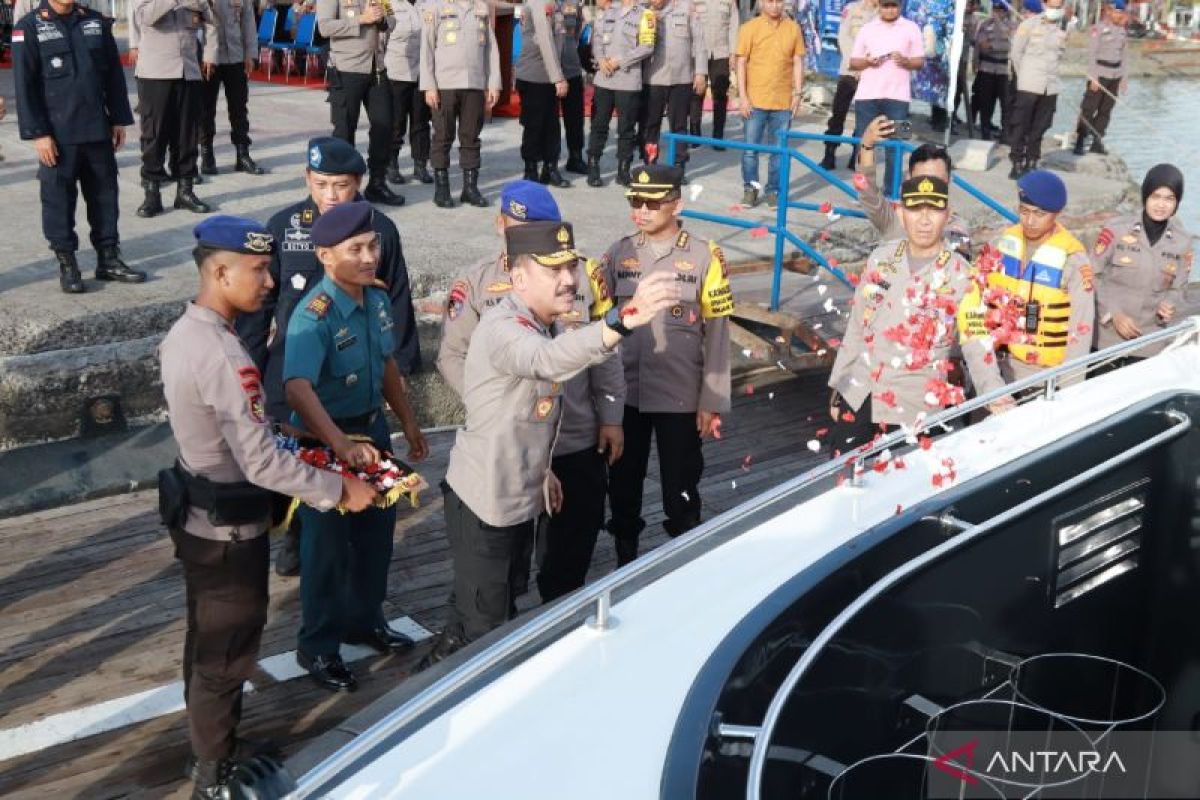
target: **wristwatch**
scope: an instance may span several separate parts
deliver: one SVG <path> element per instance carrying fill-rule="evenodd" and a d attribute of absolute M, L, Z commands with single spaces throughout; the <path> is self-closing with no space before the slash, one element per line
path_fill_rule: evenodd
<path fill-rule="evenodd" d="M 634 333 L 631 329 L 625 326 L 621 317 L 620 310 L 615 306 L 604 315 L 604 324 L 622 337 L 626 337 Z"/>

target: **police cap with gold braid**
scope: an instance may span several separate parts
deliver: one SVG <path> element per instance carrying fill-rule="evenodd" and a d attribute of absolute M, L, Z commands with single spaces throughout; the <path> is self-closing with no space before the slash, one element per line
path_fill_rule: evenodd
<path fill-rule="evenodd" d="M 911 209 L 926 206 L 941 210 L 947 209 L 948 203 L 948 184 L 938 176 L 917 176 L 908 178 L 902 183 L 900 195 L 902 205 L 906 208 Z"/>
<path fill-rule="evenodd" d="M 673 193 L 678 194 L 681 189 L 684 172 L 682 168 L 673 166 L 654 163 L 641 166 L 632 172 L 630 184 L 625 197 L 653 200 L 664 199 Z"/>
<path fill-rule="evenodd" d="M 538 263 L 547 266 L 557 266 L 576 261 L 581 257 L 574 247 L 573 229 L 570 223 L 547 221 L 532 221 L 523 225 L 507 227 L 505 231 L 506 252 L 511 257 L 528 255 Z"/>

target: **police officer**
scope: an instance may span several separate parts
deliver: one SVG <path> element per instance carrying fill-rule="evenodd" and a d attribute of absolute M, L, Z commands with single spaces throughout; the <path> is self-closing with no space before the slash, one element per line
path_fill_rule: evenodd
<path fill-rule="evenodd" d="M 583 4 L 576 0 L 561 0 L 561 9 L 564 31 L 560 61 L 568 87 L 566 96 L 559 100 L 564 136 L 567 143 L 568 158 L 565 164 L 566 171 L 581 174 L 587 174 L 587 165 L 583 158 L 584 142 L 584 78 L 580 50 L 583 28 Z M 556 142 L 559 148 L 555 152 L 555 161 L 561 152 L 561 142 Z"/>
<path fill-rule="evenodd" d="M 505 234 L 513 290 L 483 316 L 472 337 L 465 362 L 463 396 L 467 417 L 465 427 L 457 433 L 443 487 L 447 528 L 454 565 L 454 581 L 449 620 L 422 666 L 432 664 L 515 616 L 515 588 L 528 567 L 522 563 L 537 517 L 545 510 L 554 515 L 562 510 L 563 488 L 550 469 L 551 451 L 563 410 L 564 384 L 586 368 L 614 355 L 617 343 L 679 297 L 674 283 L 666 275 L 645 281 L 625 310 L 610 309 L 603 320 L 564 331 L 560 318 L 576 309 L 578 258 L 570 224 L 545 221 L 507 227 Z"/>
<path fill-rule="evenodd" d="M 422 36 L 422 18 L 416 0 L 398 0 L 391 6 L 394 25 L 388 37 L 385 60 L 392 95 L 393 135 L 388 174 L 388 181 L 403 185 L 406 181 L 399 167 L 399 154 L 407 132 L 413 163 L 413 178 L 424 184 L 434 183 L 428 168 L 430 145 L 430 111 L 423 94 L 419 89 L 420 61 L 420 48 Z"/>
<path fill-rule="evenodd" d="M 271 235 L 255 221 L 218 215 L 196 226 L 194 257 L 200 271 L 200 292 L 160 344 L 161 374 L 169 421 L 180 451 L 176 466 L 159 474 L 160 506 L 184 572 L 188 610 L 183 669 L 190 739 L 194 758 L 189 771 L 195 783 L 193 798 L 228 797 L 224 784 L 232 761 L 249 755 L 247 743 L 235 736 L 242 709 L 242 687 L 255 670 L 268 604 L 270 490 L 293 495 L 318 508 L 330 509 L 339 504 L 353 512 L 367 507 L 377 495 L 366 483 L 309 466 L 276 447 L 265 410 L 259 373 L 232 328 L 236 315 L 255 311 L 272 280 L 267 267 L 273 244 Z"/>
<path fill-rule="evenodd" d="M 1194 257 L 1192 237 L 1176 214 L 1184 189 L 1183 175 L 1173 164 L 1159 164 L 1149 170 L 1141 185 L 1143 208 L 1140 215 L 1119 218 L 1100 231 L 1093 249 L 1093 261 L 1096 277 L 1097 315 L 1097 348 L 1103 349 L 1137 337 L 1170 323 L 1179 315 L 1189 313 L 1195 298 L 1188 296 L 1187 289 Z M 1136 359 L 1155 354 L 1162 346 L 1154 345 L 1132 355 Z"/>
<path fill-rule="evenodd" d="M 844 133 L 846 117 L 852 104 L 858 85 L 859 72 L 852 69 L 850 63 L 854 41 L 862 27 L 878 15 L 878 0 L 855 0 L 844 6 L 838 30 L 838 46 L 841 58 L 838 78 L 826 135 L 839 136 Z M 821 167 L 832 171 L 836 167 L 835 156 L 839 144 L 827 141 Z M 853 147 L 848 168 L 854 169 Z"/>
<path fill-rule="evenodd" d="M 308 143 L 305 179 L 309 197 L 280 210 L 266 224 L 278 245 L 271 258 L 270 269 L 274 284 L 258 312 L 238 316 L 237 329 L 254 361 L 264 376 L 267 409 L 271 416 L 282 419 L 290 412 L 282 384 L 287 338 L 283 335 L 299 302 L 325 276 L 312 239 L 312 229 L 318 219 L 336 206 L 357 200 L 366 166 L 359 152 L 343 140 L 331 137 L 318 137 Z M 385 287 L 390 304 L 394 358 L 402 374 L 411 375 L 420 368 L 420 352 L 408 273 L 397 227 L 385 214 L 375 214 L 370 221 L 379 238 L 379 257 L 375 276 Z M 299 571 L 298 516 L 294 519 L 276 563 L 277 573 L 294 576 Z"/>
<path fill-rule="evenodd" d="M 950 215 L 947 181 L 937 176 L 907 177 L 901 188 L 900 216 L 903 234 L 899 240 L 885 241 L 872 252 L 864 267 L 846 331 L 828 383 L 833 390 L 830 413 L 837 424 L 830 439 L 833 457 L 869 442 L 875 434 L 901 426 L 914 427 L 925 417 L 964 400 L 961 390 L 949 384 L 943 366 L 959 346 L 979 395 L 1004 386 L 983 331 L 959 334 L 956 323 L 957 306 L 973 285 L 974 273 L 969 262 L 945 243 L 944 231 Z M 1008 399 L 993 406 L 999 411 L 1013 403 Z"/>
<path fill-rule="evenodd" d="M 625 452 L 611 472 L 609 490 L 611 517 L 607 529 L 614 536 L 619 566 L 637 557 L 638 537 L 645 524 L 641 516 L 643 491 L 652 435 L 657 439 L 667 533 L 675 537 L 700 524 L 701 506 L 698 484 L 703 470 L 702 439 L 719 435 L 721 414 L 730 409 L 729 318 L 734 306 L 724 255 L 714 242 L 693 236 L 680 227 L 682 168 L 654 164 L 636 168 L 627 195 L 639 233 L 621 238 L 606 253 L 603 260 L 617 304 L 625 304 L 647 277 L 665 273 L 681 290 L 680 300 L 621 346 L 628 394 L 624 414 Z"/>
<path fill-rule="evenodd" d="M 730 59 L 736 52 L 739 18 L 738 3 L 734 0 L 696 0 L 695 8 L 700 17 L 708 56 L 707 75 L 711 88 L 713 105 L 712 120 L 712 138 L 723 139 L 726 120 L 731 68 Z M 689 112 L 689 130 L 693 135 L 700 136 L 705 95 L 702 91 L 692 95 Z"/>
<path fill-rule="evenodd" d="M 372 202 L 395 206 L 404 205 L 405 199 L 388 187 L 386 178 L 394 133 L 391 89 L 385 65 L 386 36 L 396 22 L 386 9 L 386 0 L 317 0 L 318 31 L 330 41 L 329 98 L 333 135 L 353 145 L 361 107 L 365 105 L 369 120 L 368 169 L 370 175 L 364 197 Z"/>
<path fill-rule="evenodd" d="M 257 33 L 252 0 L 213 0 L 218 42 L 215 66 L 203 83 L 203 96 L 204 104 L 200 138 L 200 172 L 206 175 L 217 175 L 213 144 L 215 135 L 217 100 L 221 87 L 224 86 L 231 130 L 230 137 L 236 152 L 235 171 L 256 175 L 265 174 L 249 155 L 248 74 L 254 67 L 254 55 L 257 45 Z"/>
<path fill-rule="evenodd" d="M 70 0 L 42 0 L 38 7 L 15 24 L 13 35 L 16 96 L 20 138 L 33 141 L 38 155 L 43 232 L 59 265 L 61 291 L 77 294 L 85 290 L 76 258 L 78 239 L 74 230 L 77 184 L 82 187 L 91 229 L 91 241 L 97 253 L 96 279 L 137 283 L 145 280 L 145 274 L 128 267 L 121 258 L 119 247 L 117 166 L 114 153 L 125 141 L 125 126 L 132 124 L 124 77 L 110 21 Z"/>
<path fill-rule="evenodd" d="M 1012 124 L 1009 141 L 1012 166 L 1009 177 L 1014 180 L 1035 169 L 1040 158 L 1042 139 L 1052 123 L 1060 87 L 1059 68 L 1066 45 L 1066 34 L 1061 25 L 1063 14 L 1063 0 L 1044 0 L 1042 12 L 1023 21 L 1014 32 L 1010 53 L 1010 59 L 1016 78 L 1016 88 L 1011 107 Z"/>
<path fill-rule="evenodd" d="M 435 204 L 442 208 L 452 208 L 448 171 L 450 150 L 457 127 L 459 142 L 459 164 L 463 171 L 463 187 L 459 201 L 479 207 L 487 206 L 487 201 L 478 190 L 478 175 L 480 164 L 480 135 L 485 113 L 498 101 L 501 82 L 499 55 L 488 4 L 483 0 L 430 0 L 422 10 L 423 28 L 421 51 L 420 87 L 432 112 L 433 132 L 431 159 L 434 168 Z"/>
<path fill-rule="evenodd" d="M 622 417 L 625 391 L 623 370 L 619 359 L 606 360 L 566 381 L 562 388 L 563 420 L 554 445 L 551 469 L 563 486 L 563 509 L 545 520 L 545 534 L 538 537 L 540 569 L 537 582 L 544 603 L 583 586 L 599 530 L 603 525 L 607 478 L 605 452 L 609 465 L 620 457 L 623 447 Z M 445 313 L 438 357 L 438 370 L 455 392 L 462 396 L 466 358 L 471 337 L 483 313 L 508 296 L 512 288 L 509 255 L 502 251 L 498 256 L 481 260 L 453 284 Z M 502 236 L 508 228 L 532 222 L 558 222 L 561 218 L 553 197 L 542 185 L 521 179 L 503 187 L 497 227 Z M 603 317 L 612 305 L 603 271 L 597 261 L 578 261 L 577 289 L 574 309 L 558 318 L 568 330 Z"/>
<path fill-rule="evenodd" d="M 975 46 L 975 76 L 972 88 L 972 113 L 978 116 L 980 136 L 984 140 L 990 140 L 997 135 L 993 120 L 995 108 L 999 103 L 1001 111 L 1001 130 L 1006 129 L 1009 111 L 1007 101 L 1009 77 L 1009 56 L 1015 24 L 1010 15 L 1010 6 L 997 0 L 992 5 L 992 14 L 980 22 L 976 31 Z"/>
<path fill-rule="evenodd" d="M 614 110 L 618 115 L 616 181 L 623 186 L 629 184 L 636 129 L 642 110 L 642 64 L 653 54 L 657 35 L 657 24 L 654 12 L 641 6 L 637 0 L 621 0 L 610 5 L 595 23 L 592 41 L 592 51 L 597 70 L 593 80 L 593 95 L 588 152 L 588 186 L 603 187 L 599 165 L 607 140 Z"/>
<path fill-rule="evenodd" d="M 163 211 L 159 185 L 175 179 L 178 185 L 173 207 L 206 214 L 212 209 L 194 194 L 193 187 L 197 174 L 198 136 L 203 110 L 203 78 L 214 74 L 218 37 L 213 11 L 207 0 L 134 0 L 134 13 L 139 33 L 139 53 L 135 70 L 138 83 L 138 108 L 141 129 L 143 202 L 136 212 L 140 217 L 153 217 Z M 199 36 L 203 37 L 202 55 L 196 41 Z M 170 164 L 165 163 L 170 149 Z"/>
<path fill-rule="evenodd" d="M 1124 94 L 1127 87 L 1128 64 L 1126 27 L 1128 20 L 1125 0 L 1112 0 L 1112 4 L 1104 8 L 1101 20 L 1091 27 L 1088 60 L 1088 85 L 1082 101 L 1073 152 L 1080 157 L 1084 154 L 1088 136 L 1092 136 L 1091 153 L 1106 154 L 1103 141 L 1118 95 Z"/>
<path fill-rule="evenodd" d="M 687 133 L 688 117 L 693 95 L 704 94 L 707 85 L 708 55 L 703 26 L 698 12 L 690 0 L 650 0 L 650 5 L 656 14 L 657 29 L 655 49 L 644 69 L 645 99 L 642 130 L 643 161 L 651 161 L 648 145 L 657 148 L 664 110 L 667 115 L 672 132 Z M 687 162 L 687 145 L 677 142 L 675 150 L 675 164 L 682 166 Z"/>
<path fill-rule="evenodd" d="M 566 97 L 569 88 L 560 62 L 566 37 L 566 32 L 560 0 L 536 0 L 524 6 L 521 20 L 523 45 L 514 70 L 521 105 L 520 122 L 522 126 L 521 155 L 524 162 L 524 178 L 563 188 L 571 186 L 558 170 L 559 141 L 558 100 Z"/>
<path fill-rule="evenodd" d="M 395 330 L 389 296 L 375 285 L 379 253 L 379 236 L 372 224 L 373 209 L 365 200 L 339 204 L 321 215 L 313 225 L 310 238 L 326 274 L 303 299 L 288 325 L 284 365 L 285 392 L 296 423 L 332 448 L 339 458 L 352 466 L 365 467 L 378 462 L 381 449 L 390 449 L 388 425 L 380 405 L 385 401 L 398 418 L 407 441 L 409 457 L 420 462 L 429 450 L 408 402 L 404 379 L 393 355 Z M 334 691 L 354 691 L 358 681 L 340 657 L 340 644 L 364 644 L 384 653 L 410 649 L 414 641 L 389 627 L 382 612 L 393 545 L 396 509 L 374 507 L 355 514 L 342 514 L 305 506 L 301 510 L 301 589 L 302 623 L 298 638 L 297 660 L 321 687 Z"/>

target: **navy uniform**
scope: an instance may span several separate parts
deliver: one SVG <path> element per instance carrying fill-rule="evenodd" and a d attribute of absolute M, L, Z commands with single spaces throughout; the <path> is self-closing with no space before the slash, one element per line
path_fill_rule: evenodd
<path fill-rule="evenodd" d="M 326 689 L 354 690 L 357 681 L 340 658 L 340 644 L 368 643 L 382 651 L 411 648 L 412 640 L 388 627 L 382 611 L 393 547 L 396 510 L 394 506 L 344 514 L 303 506 L 298 511 L 301 518 L 301 587 L 302 625 L 298 635 L 297 661 Z M 393 321 L 391 300 L 383 289 L 364 287 L 361 306 L 327 274 L 305 296 L 288 324 L 283 381 L 307 381 L 334 424 L 347 436 L 366 436 L 376 448 L 391 451 L 388 425 L 383 410 L 385 370 L 394 353 L 397 331 Z M 371 219 L 375 215 L 366 200 L 339 205 L 320 217 L 311 230 L 311 240 L 316 247 L 333 247 L 347 239 L 373 230 Z M 303 424 L 297 413 L 292 422 Z"/>
<path fill-rule="evenodd" d="M 214 150 L 217 101 L 222 85 L 224 88 L 230 125 L 230 137 L 236 152 L 235 171 L 256 175 L 265 174 L 249 155 L 250 143 L 248 109 L 248 71 L 257 51 L 257 32 L 253 0 L 214 0 L 213 4 L 218 40 L 217 53 L 214 72 L 203 84 L 203 112 L 199 142 L 202 174 L 217 175 Z"/>
<path fill-rule="evenodd" d="M 1126 7 L 1125 0 L 1113 0 L 1110 12 L 1092 27 L 1090 33 L 1087 74 L 1089 82 L 1082 100 L 1074 150 L 1075 155 L 1083 155 L 1088 137 L 1092 135 L 1091 153 L 1106 154 L 1103 141 L 1117 98 L 1124 90 L 1128 74 L 1128 34 L 1124 23 L 1118 24 L 1110 15 L 1115 12 L 1122 15 Z"/>
<path fill-rule="evenodd" d="M 58 154 L 54 166 L 39 165 L 43 231 L 59 264 L 61 290 L 72 294 L 85 291 L 75 255 L 79 243 L 74 228 L 78 184 L 83 190 L 91 232 L 91 241 L 98 254 L 96 279 L 142 282 L 146 275 L 124 265 L 119 252 L 117 166 L 114 153 L 115 129 L 133 124 L 132 114 L 127 97 L 124 74 L 109 20 L 92 10 L 77 5 L 60 17 L 45 0 L 15 25 L 13 36 L 17 111 L 20 136 L 27 141 L 50 137 Z"/>
<path fill-rule="evenodd" d="M 624 418 L 625 453 L 611 471 L 609 493 L 611 518 L 607 527 L 615 540 L 619 565 L 635 559 L 639 535 L 646 525 L 641 515 L 643 491 L 652 435 L 657 438 L 667 533 L 675 537 L 700 524 L 701 506 L 698 485 L 703 470 L 702 441 L 697 429 L 697 412 L 722 413 L 730 409 L 730 334 L 728 319 L 734 309 L 724 256 L 717 244 L 680 230 L 672 242 L 651 242 L 641 233 L 622 238 L 609 249 L 603 260 L 616 304 L 623 305 L 633 296 L 641 279 L 660 270 L 673 273 L 682 290 L 682 302 L 656 316 L 652 323 L 634 332 L 621 346 L 627 390 Z M 683 176 L 681 168 L 658 164 L 636 168 L 627 197 L 654 200 L 678 196 Z"/>
<path fill-rule="evenodd" d="M 632 0 L 611 3 L 595 23 L 592 45 L 593 56 L 597 69 L 593 80 L 594 88 L 588 149 L 588 186 L 602 187 L 599 165 L 609 134 L 609 129 L 614 112 L 618 113 L 617 144 L 617 183 L 628 186 L 637 124 L 642 111 L 642 64 L 653 54 L 657 35 L 655 12 Z M 604 66 L 607 61 L 614 62 L 613 69 L 607 73 Z"/>
<path fill-rule="evenodd" d="M 176 466 L 159 474 L 160 506 L 185 577 L 187 603 L 187 627 L 183 661 L 184 691 L 194 763 L 195 798 L 222 798 L 224 767 L 239 751 L 235 732 L 241 716 L 243 686 L 256 670 L 262 631 L 267 618 L 270 502 L 267 490 L 291 494 L 322 508 L 333 508 L 342 496 L 342 479 L 337 474 L 317 469 L 276 448 L 263 405 L 259 374 L 228 320 L 212 308 L 191 302 L 160 344 L 161 375 L 171 428 L 180 452 Z M 196 225 L 195 237 L 202 248 L 261 256 L 271 251 L 272 237 L 255 221 L 220 216 Z"/>

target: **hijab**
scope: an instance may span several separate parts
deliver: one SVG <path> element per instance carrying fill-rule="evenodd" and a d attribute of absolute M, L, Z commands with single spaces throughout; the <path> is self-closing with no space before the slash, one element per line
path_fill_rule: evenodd
<path fill-rule="evenodd" d="M 1156 245 L 1168 226 L 1170 218 L 1160 222 L 1152 220 L 1145 211 L 1145 204 L 1152 193 L 1160 188 L 1168 188 L 1174 193 L 1177 204 L 1183 201 L 1184 178 L 1179 169 L 1173 165 L 1164 163 L 1152 167 L 1145 176 L 1141 188 L 1143 204 L 1142 223 L 1151 247 Z"/>

